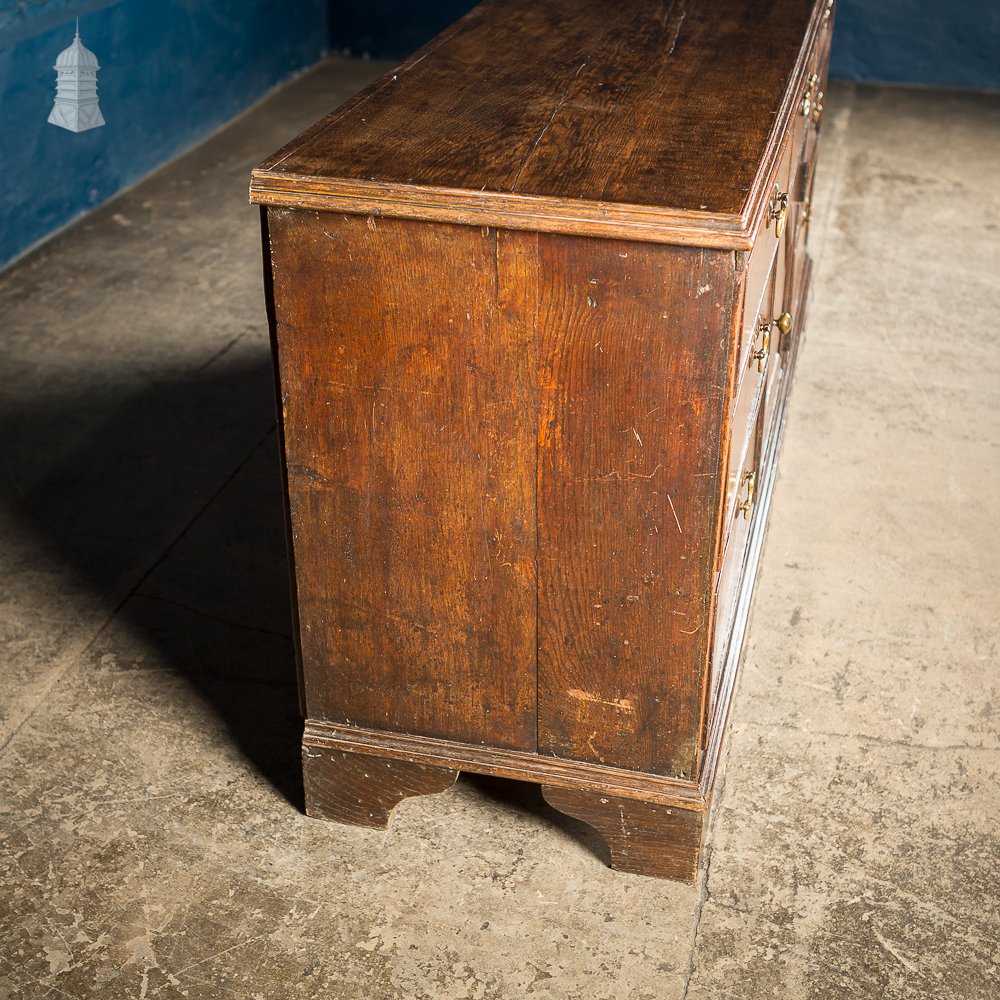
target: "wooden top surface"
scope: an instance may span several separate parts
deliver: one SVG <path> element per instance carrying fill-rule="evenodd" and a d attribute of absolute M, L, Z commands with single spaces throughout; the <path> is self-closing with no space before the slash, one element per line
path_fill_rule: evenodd
<path fill-rule="evenodd" d="M 487 0 L 388 75 L 378 80 L 254 170 L 250 198 L 256 203 L 532 229 L 747 248 L 767 197 L 780 139 L 798 96 L 807 50 L 820 23 L 822 0 L 634 0 L 618 5 L 602 0 Z"/>

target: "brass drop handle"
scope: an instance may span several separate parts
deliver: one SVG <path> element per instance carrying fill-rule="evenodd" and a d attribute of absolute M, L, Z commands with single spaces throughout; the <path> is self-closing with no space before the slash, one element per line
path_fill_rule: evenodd
<path fill-rule="evenodd" d="M 789 312 L 785 311 L 773 320 L 773 324 L 777 329 L 781 335 L 778 350 L 783 352 L 787 347 L 787 343 L 786 339 L 792 328 L 792 317 Z"/>
<path fill-rule="evenodd" d="M 776 237 L 780 238 L 784 231 L 788 207 L 788 193 L 779 191 L 776 186 L 769 210 L 768 221 L 775 221 L 775 233 Z"/>
<path fill-rule="evenodd" d="M 743 513 L 744 520 L 748 518 L 753 501 L 755 489 L 756 472 L 750 471 L 745 474 L 741 487 L 741 489 L 744 484 L 747 488 L 747 494 L 746 499 L 737 505 L 737 510 Z"/>
<path fill-rule="evenodd" d="M 767 320 L 759 319 L 758 324 L 757 331 L 761 338 L 761 348 L 753 353 L 752 359 L 757 361 L 757 369 L 758 373 L 763 372 L 768 355 L 770 338 L 770 330 L 771 324 Z"/>

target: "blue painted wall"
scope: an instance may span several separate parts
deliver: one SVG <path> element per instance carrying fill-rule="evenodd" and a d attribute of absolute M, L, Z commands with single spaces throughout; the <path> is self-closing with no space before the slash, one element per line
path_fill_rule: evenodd
<path fill-rule="evenodd" d="M 328 44 L 326 0 L 81 0 L 0 0 L 0 267 L 51 232 L 100 203 L 198 141 L 261 97 L 273 86 L 321 58 Z M 81 39 L 99 58 L 98 95 L 107 125 L 79 134 L 46 123 L 55 91 L 54 61 L 58 53 L 73 41 L 75 15 L 80 14 Z"/>
<path fill-rule="evenodd" d="M 990 90 L 1000 90 L 1000 0 L 839 0 L 832 58 L 832 75 L 847 79 Z M 328 0 L 331 49 L 355 54 L 370 53 L 373 58 L 403 58 L 475 4 L 473 0 Z"/>
<path fill-rule="evenodd" d="M 831 74 L 846 79 L 981 90 L 1000 90 L 1000 0 L 838 0 L 837 18 L 831 58 Z"/>

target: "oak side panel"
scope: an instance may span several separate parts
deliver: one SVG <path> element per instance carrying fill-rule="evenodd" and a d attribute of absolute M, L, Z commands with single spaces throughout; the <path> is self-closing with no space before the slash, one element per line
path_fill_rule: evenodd
<path fill-rule="evenodd" d="M 533 298 L 534 265 L 515 249 L 502 255 L 495 230 L 272 209 L 269 214 L 279 373 L 307 711 L 309 718 L 525 750 L 535 748 L 535 333 L 509 296 Z"/>
<path fill-rule="evenodd" d="M 539 752 L 681 778 L 697 776 L 701 710 L 709 644 L 713 561 L 720 505 L 720 455 L 731 345 L 737 316 L 738 277 L 733 253 L 572 237 L 539 236 L 542 281 L 539 329 L 538 571 L 539 575 L 538 664 Z"/>

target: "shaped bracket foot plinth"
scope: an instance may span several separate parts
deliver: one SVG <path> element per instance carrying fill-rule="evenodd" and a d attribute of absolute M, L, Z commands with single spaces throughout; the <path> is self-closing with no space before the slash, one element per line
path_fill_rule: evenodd
<path fill-rule="evenodd" d="M 456 770 L 303 744 L 303 770 L 306 812 L 309 816 L 354 825 L 376 828 L 388 828 L 392 809 L 409 796 L 440 793 L 453 786 L 460 772 Z"/>
<path fill-rule="evenodd" d="M 593 827 L 600 833 L 609 847 L 613 869 L 636 874 L 680 881 L 691 884 L 696 881 L 706 815 L 703 811 L 607 795 L 594 791 L 542 785 L 543 796 L 552 807 Z"/>

